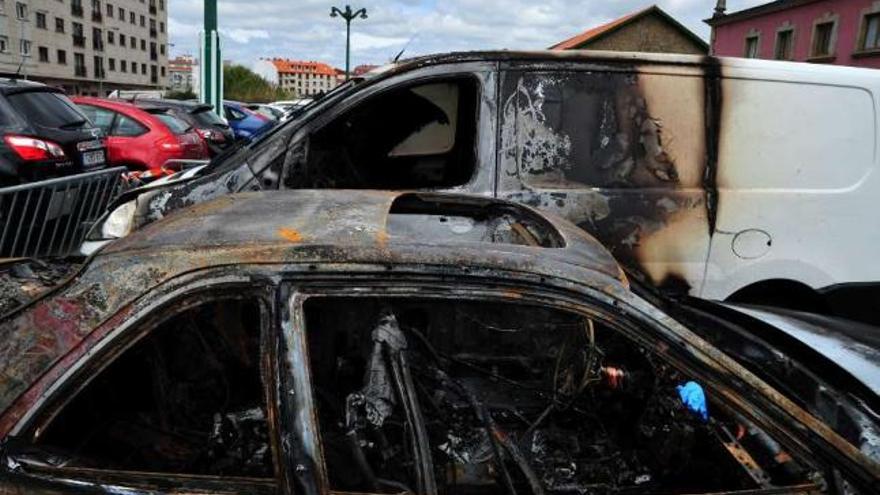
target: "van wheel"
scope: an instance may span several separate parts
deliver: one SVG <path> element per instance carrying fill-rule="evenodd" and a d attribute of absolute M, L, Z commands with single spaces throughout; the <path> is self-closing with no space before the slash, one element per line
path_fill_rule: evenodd
<path fill-rule="evenodd" d="M 802 283 L 790 280 L 779 279 L 760 282 L 740 289 L 726 299 L 726 301 L 733 302 L 780 307 L 795 310 L 823 314 L 833 314 L 832 310 L 824 296 L 810 287 Z"/>

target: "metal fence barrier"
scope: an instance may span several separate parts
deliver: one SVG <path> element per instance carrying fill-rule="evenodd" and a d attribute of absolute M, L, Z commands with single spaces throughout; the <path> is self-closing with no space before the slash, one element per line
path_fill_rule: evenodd
<path fill-rule="evenodd" d="M 0 188 L 0 257 L 61 257 L 73 253 L 79 246 L 93 224 L 103 213 L 112 199 L 122 191 L 121 174 L 126 171 L 124 166 L 109 169 L 4 188 Z"/>

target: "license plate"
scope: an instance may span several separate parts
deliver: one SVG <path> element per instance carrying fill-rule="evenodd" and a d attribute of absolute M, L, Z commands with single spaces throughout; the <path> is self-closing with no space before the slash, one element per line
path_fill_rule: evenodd
<path fill-rule="evenodd" d="M 91 151 L 83 153 L 82 157 L 83 167 L 90 167 L 103 164 L 105 163 L 105 155 L 103 150 L 99 150 L 97 151 Z"/>

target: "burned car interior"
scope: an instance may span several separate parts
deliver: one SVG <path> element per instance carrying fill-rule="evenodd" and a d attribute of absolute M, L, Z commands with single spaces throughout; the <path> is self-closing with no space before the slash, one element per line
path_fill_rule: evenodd
<path fill-rule="evenodd" d="M 430 81 L 381 93 L 355 106 L 310 135 L 306 160 L 285 177 L 285 188 L 401 189 L 450 187 L 465 184 L 474 172 L 477 123 L 478 84 L 469 78 L 456 78 L 449 80 Z"/>
<path fill-rule="evenodd" d="M 258 300 L 221 299 L 188 308 L 161 323 L 121 353 L 53 414 L 46 425 L 38 427 L 35 444 L 18 457 L 19 461 L 34 465 L 58 468 L 66 475 L 91 477 L 96 472 L 161 473 L 172 476 L 178 475 L 265 479 L 270 483 L 274 477 L 273 456 L 270 446 L 261 367 L 261 308 Z"/>
<path fill-rule="evenodd" d="M 586 493 L 762 493 L 762 489 L 811 486 L 805 467 L 759 430 L 712 402 L 701 412 L 685 407 L 680 395 L 697 384 L 607 326 L 583 316 L 537 306 L 497 302 L 424 299 L 324 297 L 305 300 L 304 307 L 308 348 L 327 479 L 331 492 L 507 494 Z"/>

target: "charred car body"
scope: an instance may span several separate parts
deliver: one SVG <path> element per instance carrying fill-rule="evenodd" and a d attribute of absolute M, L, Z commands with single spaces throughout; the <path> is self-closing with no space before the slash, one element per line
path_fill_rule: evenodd
<path fill-rule="evenodd" d="M 229 192 L 256 189 L 323 188 L 422 189 L 457 191 L 514 200 L 563 216 L 597 237 L 618 259 L 654 284 L 682 289 L 703 298 L 763 301 L 782 299 L 802 307 L 865 305 L 852 294 L 875 294 L 880 275 L 871 260 L 880 235 L 871 205 L 878 189 L 875 114 L 880 77 L 872 70 L 748 60 L 664 55 L 591 52 L 451 53 L 397 64 L 365 80 L 345 85 L 308 107 L 253 145 L 220 160 L 191 180 L 143 194 L 114 215 L 102 234 L 99 228 L 92 239 L 114 238 L 175 208 Z"/>
<path fill-rule="evenodd" d="M 675 317 L 632 291 L 625 275 L 606 249 L 576 226 L 518 204 L 488 198 L 422 193 L 307 191 L 233 194 L 178 211 L 104 248 L 71 280 L 0 321 L 0 434 L 3 438 L 0 491 L 54 494 L 81 488 L 100 493 L 473 493 L 477 494 L 624 493 L 875 493 L 880 485 L 877 361 L 854 376 L 827 362 L 818 369 L 777 349 L 770 338 L 784 331 L 749 331 L 761 309 L 678 305 Z"/>

